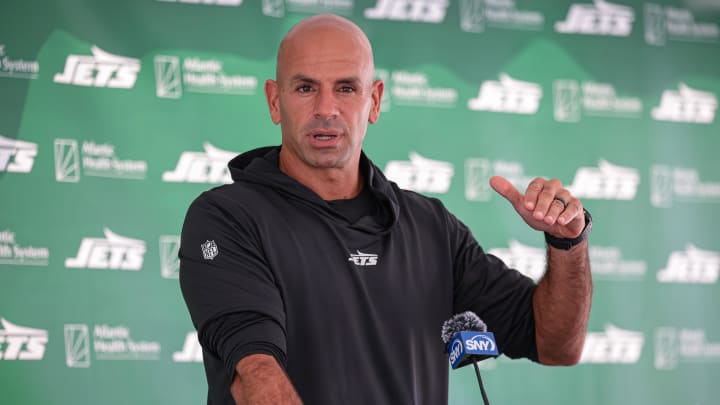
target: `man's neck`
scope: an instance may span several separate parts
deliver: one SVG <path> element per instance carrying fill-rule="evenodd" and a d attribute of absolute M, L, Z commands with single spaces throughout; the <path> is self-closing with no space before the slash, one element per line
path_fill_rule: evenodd
<path fill-rule="evenodd" d="M 279 161 L 279 167 L 280 171 L 293 178 L 319 195 L 322 199 L 327 201 L 354 198 L 362 191 L 362 177 L 359 171 L 359 162 L 351 167 L 339 168 L 314 168 L 295 161 L 290 161 L 283 159 L 281 154 Z"/>

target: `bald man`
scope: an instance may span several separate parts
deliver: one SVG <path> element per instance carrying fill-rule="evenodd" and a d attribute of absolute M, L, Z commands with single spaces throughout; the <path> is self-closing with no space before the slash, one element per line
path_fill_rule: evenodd
<path fill-rule="evenodd" d="M 556 180 L 534 179 L 523 195 L 505 179 L 495 176 L 490 183 L 532 228 L 545 233 L 548 249 L 548 272 L 538 284 L 483 251 L 466 226 L 444 208 L 440 201 L 397 188 L 364 154 L 361 147 L 368 125 L 378 121 L 384 84 L 374 78 L 373 52 L 365 34 L 352 22 L 334 15 L 318 15 L 300 22 L 287 33 L 278 50 L 276 80 L 267 80 L 265 90 L 271 118 L 282 130 L 281 146 L 256 149 L 239 155 L 228 164 L 235 183 L 205 192 L 190 206 L 182 232 L 180 278 L 182 290 L 201 343 L 209 388 L 207 404 L 429 404 L 447 403 L 448 364 L 439 335 L 443 320 L 468 309 L 480 315 L 495 334 L 500 352 L 512 358 L 525 357 L 545 365 L 577 364 L 582 350 L 592 294 L 586 239 L 592 220 L 577 200 Z"/>

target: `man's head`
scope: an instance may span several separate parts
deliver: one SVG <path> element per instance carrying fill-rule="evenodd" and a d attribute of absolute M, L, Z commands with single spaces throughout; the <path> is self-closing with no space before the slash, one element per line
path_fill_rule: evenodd
<path fill-rule="evenodd" d="M 282 139 L 281 164 L 308 169 L 335 169 L 356 170 L 368 122 L 373 123 L 378 119 L 383 86 L 382 81 L 375 81 L 372 51 L 369 41 L 360 28 L 346 19 L 333 15 L 317 15 L 301 21 L 290 30 L 280 44 L 277 60 L 276 81 L 267 80 L 265 88 L 272 121 L 281 125 Z"/>

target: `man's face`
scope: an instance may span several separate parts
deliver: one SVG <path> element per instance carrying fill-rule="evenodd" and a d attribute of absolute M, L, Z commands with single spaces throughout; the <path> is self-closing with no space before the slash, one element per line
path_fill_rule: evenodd
<path fill-rule="evenodd" d="M 267 80 L 266 93 L 273 123 L 281 124 L 283 151 L 292 163 L 315 169 L 345 168 L 356 169 L 368 122 L 373 123 L 378 119 L 383 82 L 374 82 L 371 49 L 351 32 L 334 28 L 316 27 L 293 37 L 283 44 L 278 60 L 277 81 Z"/>

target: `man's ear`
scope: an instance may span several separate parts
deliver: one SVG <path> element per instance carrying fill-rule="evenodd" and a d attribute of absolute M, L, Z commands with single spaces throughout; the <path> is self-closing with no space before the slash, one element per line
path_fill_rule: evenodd
<path fill-rule="evenodd" d="M 371 93 L 372 103 L 368 119 L 369 123 L 373 124 L 379 120 L 381 101 L 384 89 L 384 82 L 380 79 L 378 79 L 373 82 Z"/>
<path fill-rule="evenodd" d="M 265 93 L 267 101 L 272 122 L 276 125 L 280 123 L 280 117 L 281 117 L 279 105 L 279 91 L 277 82 L 271 79 L 267 79 L 265 83 Z"/>

